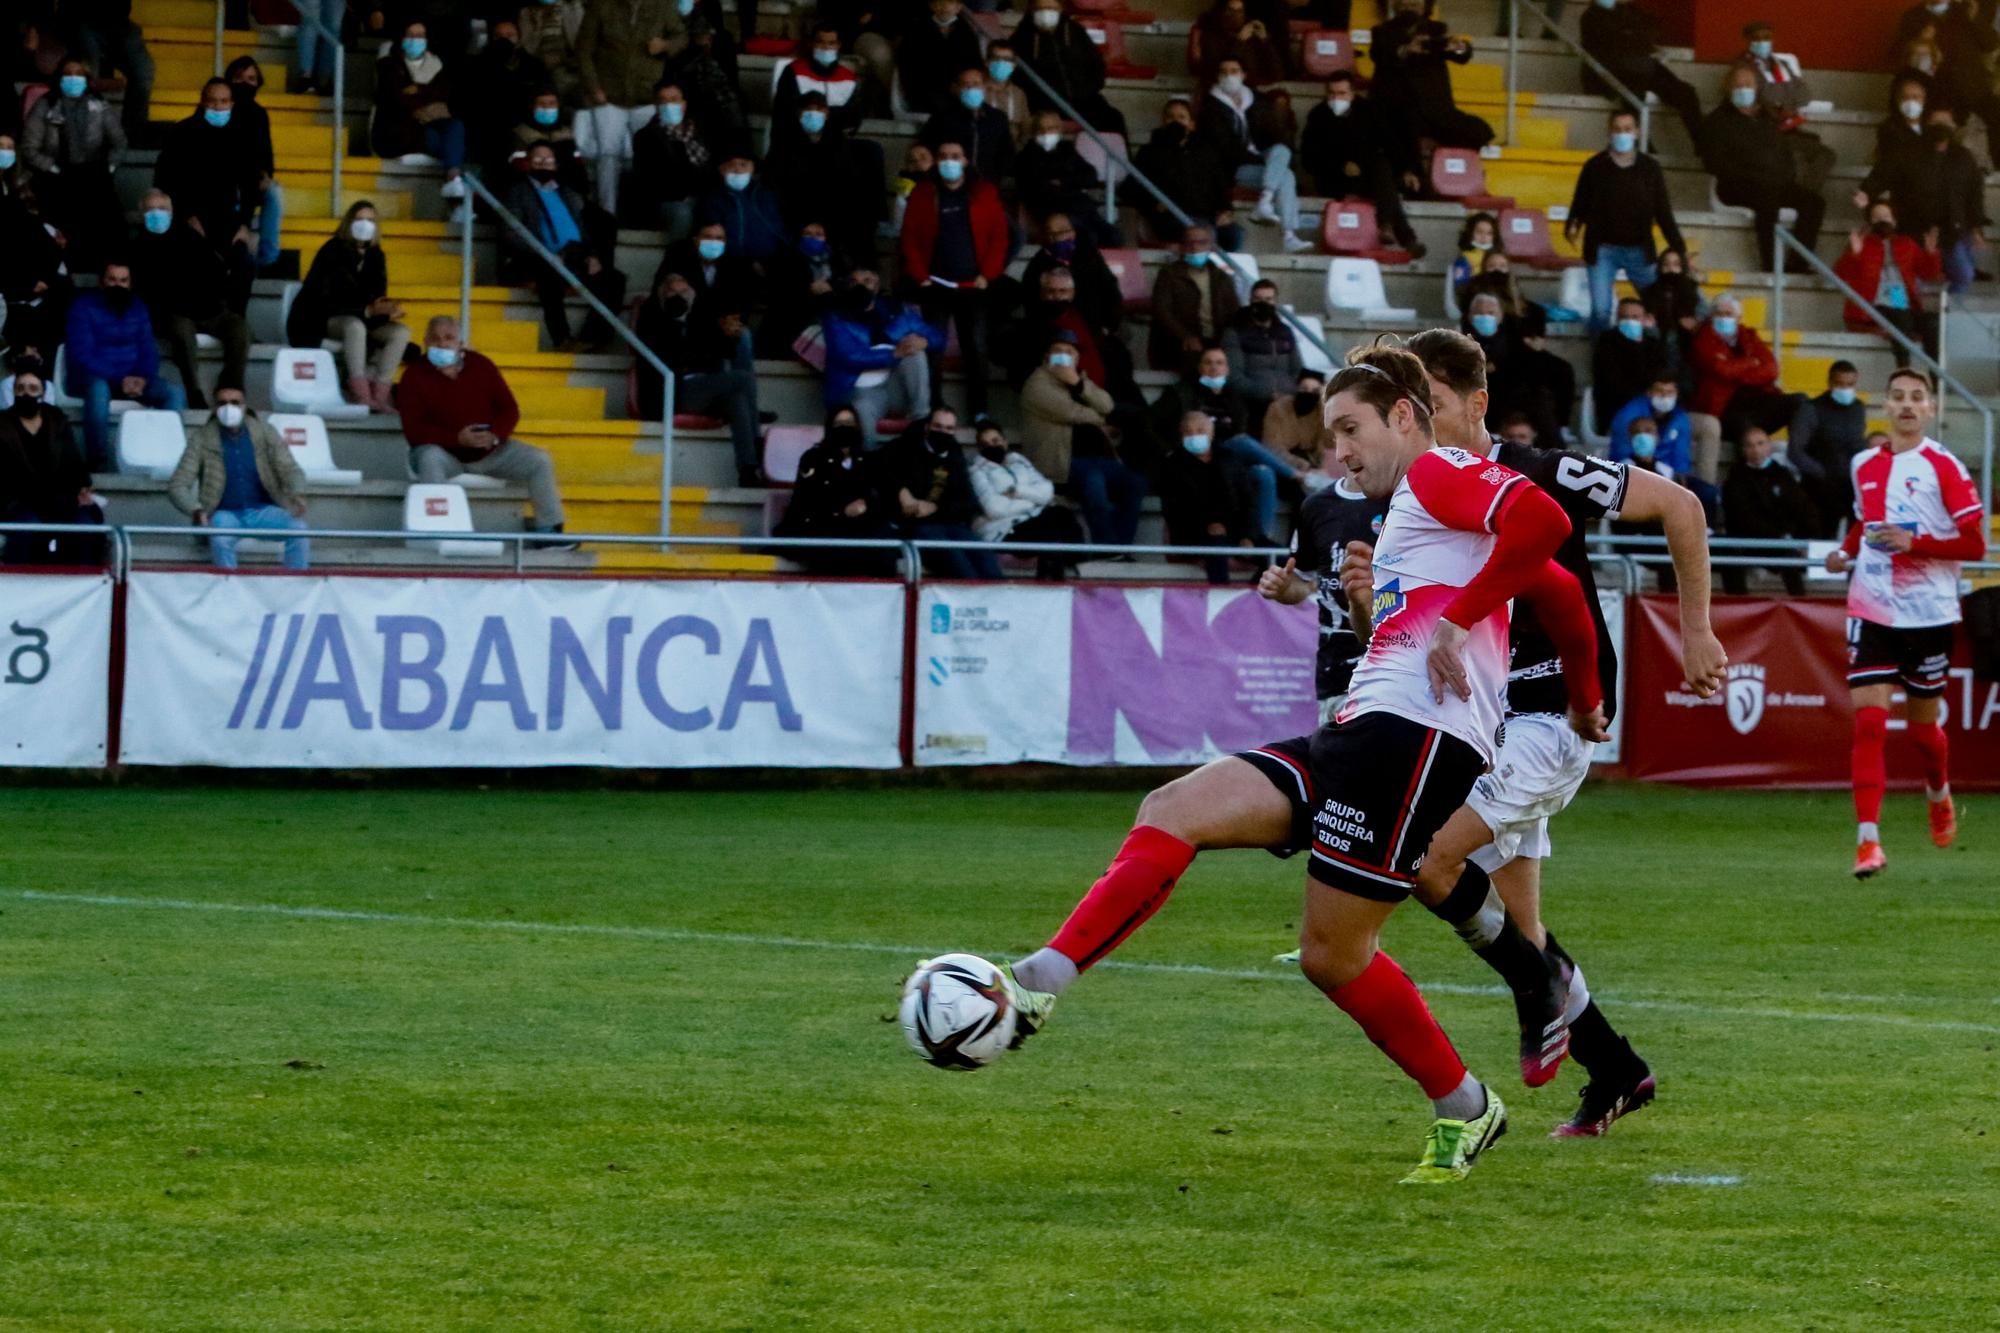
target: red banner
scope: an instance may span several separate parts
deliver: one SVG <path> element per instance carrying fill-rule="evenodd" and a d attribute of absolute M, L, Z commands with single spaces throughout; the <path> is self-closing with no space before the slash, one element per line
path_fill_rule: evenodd
<path fill-rule="evenodd" d="M 1681 687 L 1677 604 L 1672 597 L 1648 596 L 1628 600 L 1623 766 L 1630 777 L 1707 785 L 1848 786 L 1849 756 L 1853 714 L 1846 681 L 1845 606 L 1832 600 L 1717 599 L 1712 618 L 1730 658 L 1726 689 L 1704 701 Z M 1973 679 L 1967 642 L 1961 631 L 1946 692 L 1944 725 L 1952 747 L 1952 779 L 1955 788 L 2000 788 L 2000 683 Z M 1915 752 L 1896 738 L 1902 727 L 1899 692 L 1892 715 L 1889 760 L 1890 785 L 1899 789 L 1922 786 Z"/>

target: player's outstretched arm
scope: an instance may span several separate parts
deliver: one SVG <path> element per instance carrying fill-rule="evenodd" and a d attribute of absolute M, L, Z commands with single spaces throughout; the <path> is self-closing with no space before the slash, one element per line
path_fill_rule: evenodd
<path fill-rule="evenodd" d="M 1594 625 L 1579 580 L 1555 562 L 1548 560 L 1519 596 L 1530 605 L 1560 652 L 1564 682 L 1569 696 L 1570 725 L 1586 740 L 1608 741 Z"/>
<path fill-rule="evenodd" d="M 1618 517 L 1629 521 L 1661 522 L 1677 577 L 1684 677 L 1686 686 L 1699 697 L 1708 698 L 1723 686 L 1728 657 L 1712 626 L 1710 614 L 1710 558 L 1705 511 L 1694 493 L 1656 474 L 1631 467 Z"/>

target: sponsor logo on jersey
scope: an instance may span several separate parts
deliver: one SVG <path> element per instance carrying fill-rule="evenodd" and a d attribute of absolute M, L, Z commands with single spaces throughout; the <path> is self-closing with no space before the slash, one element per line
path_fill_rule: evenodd
<path fill-rule="evenodd" d="M 1400 589 L 1400 579 L 1393 579 L 1376 589 L 1371 606 L 1371 620 L 1376 625 L 1381 625 L 1403 609 L 1407 602 L 1406 594 Z"/>

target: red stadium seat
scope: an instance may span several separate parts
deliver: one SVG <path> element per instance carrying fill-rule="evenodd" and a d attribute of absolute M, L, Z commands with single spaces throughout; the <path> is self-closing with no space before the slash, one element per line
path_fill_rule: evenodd
<path fill-rule="evenodd" d="M 798 48 L 798 41 L 789 37 L 768 35 L 757 35 L 750 38 L 744 43 L 742 49 L 745 54 L 785 58 L 796 55 Z"/>
<path fill-rule="evenodd" d="M 1150 24 L 1156 16 L 1150 12 L 1132 10 L 1124 8 L 1120 0 L 1074 0 L 1070 7 L 1074 13 L 1092 15 L 1128 26 Z"/>
<path fill-rule="evenodd" d="M 820 442 L 823 432 L 817 426 L 771 426 L 765 437 L 762 460 L 765 477 L 774 486 L 790 487 L 796 482 L 799 464 L 805 453 Z"/>
<path fill-rule="evenodd" d="M 1407 251 L 1381 245 L 1381 233 L 1376 209 L 1372 202 L 1356 200 L 1332 200 L 1327 203 L 1323 211 L 1320 237 L 1322 249 L 1332 254 L 1361 256 L 1373 259 L 1380 265 L 1409 263 L 1412 257 Z"/>
<path fill-rule="evenodd" d="M 1129 314 L 1150 313 L 1151 292 L 1139 250 L 1135 248 L 1103 250 L 1102 257 L 1118 282 L 1125 310 Z"/>
<path fill-rule="evenodd" d="M 1581 261 L 1560 257 L 1555 253 L 1548 226 L 1547 215 L 1540 210 L 1507 208 L 1498 217 L 1501 248 L 1510 258 L 1540 269 L 1555 270 L 1573 266 Z"/>
<path fill-rule="evenodd" d="M 1093 42 L 1098 45 L 1105 61 L 1107 78 L 1151 80 L 1157 76 L 1157 67 L 1136 65 L 1127 61 L 1122 23 L 1102 17 L 1081 17 L 1076 20 L 1090 35 Z"/>
<path fill-rule="evenodd" d="M 876 425 L 877 435 L 883 437 L 899 435 L 906 431 L 911 424 L 910 419 L 895 417 L 882 417 L 877 420 Z"/>
<path fill-rule="evenodd" d="M 1316 78 L 1324 78 L 1337 70 L 1352 70 L 1354 54 L 1349 32 L 1313 28 L 1301 36 L 1301 68 L 1308 74 Z"/>
<path fill-rule="evenodd" d="M 676 430 L 701 431 L 717 431 L 723 429 L 726 423 L 722 419 L 699 414 L 677 412 L 674 416 L 674 426 Z"/>
<path fill-rule="evenodd" d="M 25 127 L 30 113 L 38 102 L 51 91 L 47 83 L 33 83 L 26 86 L 22 95 L 21 118 L 22 125 Z"/>
<path fill-rule="evenodd" d="M 1482 161 L 1475 151 L 1465 149 L 1439 148 L 1434 152 L 1431 163 L 1431 188 L 1439 198 L 1454 200 L 1471 210 L 1494 211 L 1512 208 L 1515 200 L 1511 197 L 1489 195 Z"/>

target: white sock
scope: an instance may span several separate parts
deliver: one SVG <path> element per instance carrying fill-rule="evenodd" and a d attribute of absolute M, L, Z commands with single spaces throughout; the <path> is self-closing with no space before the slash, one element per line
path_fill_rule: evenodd
<path fill-rule="evenodd" d="M 1858 827 L 1857 843 L 1874 842 L 1880 841 L 1878 824 L 1874 822 L 1861 822 Z"/>
<path fill-rule="evenodd" d="M 1274 191 L 1266 190 L 1261 192 L 1257 205 L 1258 211 L 1265 212 L 1272 211 L 1274 200 Z"/>
<path fill-rule="evenodd" d="M 1572 963 L 1572 972 L 1564 1012 L 1564 1022 L 1573 1024 L 1590 1004 L 1590 996 L 1582 969 Z"/>
<path fill-rule="evenodd" d="M 1013 970 L 1016 980 L 1028 989 L 1048 992 L 1061 995 L 1079 975 L 1078 965 L 1054 948 L 1045 947 L 1014 964 Z"/>
<path fill-rule="evenodd" d="M 1950 798 L 1951 792 L 1948 782 L 1943 788 L 1935 790 L 1926 787 L 1926 794 L 1927 800 L 1933 803 L 1944 801 Z"/>
<path fill-rule="evenodd" d="M 1434 1113 L 1437 1118 L 1468 1121 L 1484 1114 L 1487 1108 L 1487 1093 L 1483 1084 L 1468 1072 L 1458 1087 L 1444 1097 L 1433 1099 Z"/>

